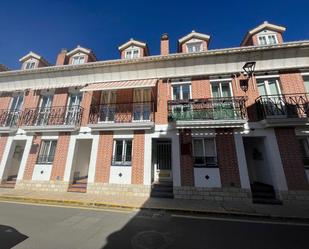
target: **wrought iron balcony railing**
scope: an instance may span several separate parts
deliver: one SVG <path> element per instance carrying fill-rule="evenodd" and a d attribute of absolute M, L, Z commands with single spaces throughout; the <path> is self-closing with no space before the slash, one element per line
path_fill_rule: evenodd
<path fill-rule="evenodd" d="M 0 127 L 17 127 L 18 123 L 18 120 L 20 115 L 20 111 L 18 110 L 11 110 L 4 109 L 0 110 Z"/>
<path fill-rule="evenodd" d="M 69 107 L 60 106 L 60 107 L 36 108 L 26 108 L 22 113 L 20 122 L 20 126 L 58 126 L 62 125 L 71 126 L 76 126 L 80 125 L 81 120 L 83 111 L 83 108 L 79 106 L 75 106 Z"/>
<path fill-rule="evenodd" d="M 257 98 L 255 102 L 257 107 L 258 115 L 259 119 L 276 118 L 308 118 L 309 110 L 309 99 L 307 93 L 298 93 L 294 94 L 270 95 L 264 95 Z"/>
<path fill-rule="evenodd" d="M 247 112 L 245 104 L 246 98 L 244 97 L 225 97 L 223 98 L 213 98 L 201 99 L 179 100 L 172 100 L 168 101 L 168 113 L 169 121 L 179 121 L 202 120 L 216 120 L 247 119 Z"/>
<path fill-rule="evenodd" d="M 154 102 L 134 102 L 136 103 L 114 104 L 93 105 L 90 109 L 89 120 L 89 124 L 108 123 L 120 123 L 143 122 L 152 122 L 154 119 Z"/>

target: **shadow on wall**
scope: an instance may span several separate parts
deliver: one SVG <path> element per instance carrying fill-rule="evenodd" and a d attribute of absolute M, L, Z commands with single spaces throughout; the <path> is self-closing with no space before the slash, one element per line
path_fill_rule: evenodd
<path fill-rule="evenodd" d="M 28 238 L 29 237 L 25 235 L 17 231 L 17 230 L 12 227 L 3 225 L 0 225 L 0 248 L 3 249 L 8 249 L 12 248 L 18 244 L 22 242 Z"/>

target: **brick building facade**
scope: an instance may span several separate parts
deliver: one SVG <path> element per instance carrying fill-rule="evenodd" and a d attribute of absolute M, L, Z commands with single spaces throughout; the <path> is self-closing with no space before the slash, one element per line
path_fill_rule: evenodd
<path fill-rule="evenodd" d="M 42 191 L 67 191 L 110 194 L 120 196 L 126 195 L 219 200 L 242 200 L 266 203 L 276 203 L 282 201 L 309 200 L 309 136 L 308 123 L 309 57 L 309 41 L 283 42 L 284 27 L 265 22 L 248 32 L 238 48 L 209 50 L 210 36 L 194 31 L 178 40 L 178 53 L 170 53 L 168 34 L 161 35 L 161 55 L 150 56 L 147 44 L 133 39 L 119 47 L 120 59 L 109 61 L 98 61 L 92 50 L 80 46 L 70 51 L 63 49 L 58 56 L 54 67 L 42 57 L 32 52 L 20 59 L 21 70 L 12 71 L 0 70 L 0 141 L 0 174 L 1 186 Z M 256 61 L 255 74 L 250 78 L 247 92 L 240 86 L 240 80 L 247 77 L 241 68 L 248 61 Z"/>

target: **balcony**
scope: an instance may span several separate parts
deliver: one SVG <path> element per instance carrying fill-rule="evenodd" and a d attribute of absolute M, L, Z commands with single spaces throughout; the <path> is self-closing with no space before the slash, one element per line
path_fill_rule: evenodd
<path fill-rule="evenodd" d="M 140 130 L 151 129 L 154 125 L 154 102 L 142 102 L 138 103 L 112 104 L 95 105 L 91 106 L 90 110 L 89 121 L 89 127 L 93 130 Z"/>
<path fill-rule="evenodd" d="M 247 112 L 245 104 L 246 98 L 244 97 L 225 97 L 223 98 L 192 99 L 188 100 L 174 100 L 168 101 L 168 118 L 170 122 L 175 122 L 177 128 L 193 128 L 198 127 L 205 128 L 242 127 L 246 121 L 247 117 Z"/>
<path fill-rule="evenodd" d="M 36 108 L 26 108 L 22 113 L 20 121 L 20 128 L 26 131 L 37 131 L 35 132 L 48 131 L 52 132 L 55 131 L 62 131 L 67 132 L 76 130 L 79 128 L 83 112 L 83 108 L 79 106 L 75 106 L 69 107 L 59 106 L 61 107 Z"/>
<path fill-rule="evenodd" d="M 18 128 L 18 120 L 20 115 L 20 111 L 18 110 L 11 110 L 3 109 L 1 110 L 0 111 L 0 133 L 8 133 L 16 131 Z"/>
<path fill-rule="evenodd" d="M 299 93 L 295 94 L 289 94 L 261 96 L 255 100 L 256 103 L 259 121 L 261 119 L 261 123 L 268 127 L 288 126 L 301 125 L 305 125 L 309 122 L 308 116 L 309 112 L 308 93 Z"/>

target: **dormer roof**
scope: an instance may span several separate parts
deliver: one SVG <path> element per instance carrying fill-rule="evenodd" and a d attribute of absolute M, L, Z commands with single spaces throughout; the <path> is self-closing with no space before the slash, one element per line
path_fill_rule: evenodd
<path fill-rule="evenodd" d="M 179 44 L 181 44 L 187 41 L 193 39 L 191 38 L 195 38 L 208 41 L 210 40 L 210 36 L 206 34 L 199 33 L 193 30 L 192 32 L 187 35 L 183 37 L 178 40 Z"/>
<path fill-rule="evenodd" d="M 131 46 L 135 46 L 143 48 L 146 48 L 147 50 L 147 44 L 143 42 L 136 40 L 135 41 L 132 37 L 129 41 L 118 47 L 119 50 L 121 51 Z"/>
<path fill-rule="evenodd" d="M 248 39 L 254 35 L 255 34 L 261 31 L 266 29 L 269 30 L 275 31 L 279 33 L 282 33 L 287 30 L 286 29 L 285 27 L 276 25 L 274 24 L 269 23 L 266 21 L 263 22 L 263 23 L 247 32 L 247 33 L 242 42 L 241 41 L 241 45 L 243 45 L 247 43 Z"/>
<path fill-rule="evenodd" d="M 93 60 L 96 60 L 96 57 L 92 50 L 87 48 L 81 47 L 79 44 L 76 48 L 67 53 L 67 56 L 71 57 L 72 56 L 79 52 L 82 53 L 89 55 L 91 57 L 92 57 Z"/>
<path fill-rule="evenodd" d="M 31 58 L 34 58 L 42 62 L 46 65 L 50 65 L 50 63 L 41 56 L 31 51 L 28 54 L 19 59 L 20 62 L 24 62 Z"/>

